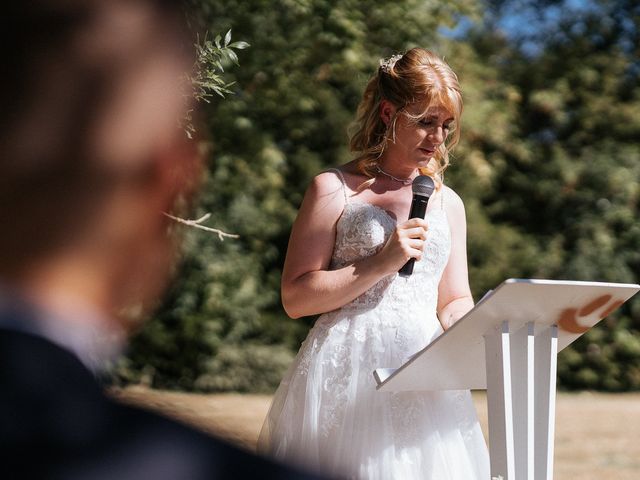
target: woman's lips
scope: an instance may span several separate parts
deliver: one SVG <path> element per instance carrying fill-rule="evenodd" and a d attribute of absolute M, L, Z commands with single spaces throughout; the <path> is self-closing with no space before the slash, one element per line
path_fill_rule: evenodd
<path fill-rule="evenodd" d="M 433 155 L 435 152 L 435 148 L 431 149 L 427 148 L 420 148 L 420 152 L 421 151 L 427 155 Z"/>

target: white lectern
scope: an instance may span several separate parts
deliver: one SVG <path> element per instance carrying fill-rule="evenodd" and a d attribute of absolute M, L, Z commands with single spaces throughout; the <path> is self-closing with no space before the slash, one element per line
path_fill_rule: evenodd
<path fill-rule="evenodd" d="M 474 308 L 443 334 L 398 369 L 379 368 L 374 373 L 380 391 L 405 391 L 487 389 L 491 477 L 501 476 L 506 480 L 551 480 L 553 476 L 553 462 L 557 353 L 619 307 L 640 290 L 640 285 L 567 281 L 509 279 L 487 294 Z"/>

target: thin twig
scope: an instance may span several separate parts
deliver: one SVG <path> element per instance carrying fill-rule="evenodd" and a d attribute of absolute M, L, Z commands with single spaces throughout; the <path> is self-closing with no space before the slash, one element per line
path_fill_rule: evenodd
<path fill-rule="evenodd" d="M 207 220 L 212 214 L 208 213 L 198 219 L 194 220 L 189 220 L 176 217 L 165 212 L 163 212 L 164 215 L 172 219 L 177 222 L 193 227 L 201 229 L 209 232 L 216 233 L 221 241 L 224 241 L 224 237 L 233 238 L 239 238 L 239 235 L 235 234 L 230 234 L 220 230 L 201 225 L 201 223 Z"/>

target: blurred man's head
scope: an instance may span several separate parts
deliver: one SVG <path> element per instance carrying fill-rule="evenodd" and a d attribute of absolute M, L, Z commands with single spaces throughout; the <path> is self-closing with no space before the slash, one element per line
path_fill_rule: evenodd
<path fill-rule="evenodd" d="M 0 282 L 39 288 L 42 294 L 58 289 L 76 290 L 104 310 L 114 311 L 133 302 L 149 302 L 162 290 L 172 258 L 172 246 L 167 234 L 167 219 L 161 214 L 172 209 L 177 198 L 195 181 L 197 162 L 178 124 L 187 107 L 179 82 L 190 67 L 189 42 L 183 31 L 179 8 L 168 0 L 36 0 L 27 2 L 10 2 L 0 21 L 0 51 L 4 63 L 0 89 Z"/>

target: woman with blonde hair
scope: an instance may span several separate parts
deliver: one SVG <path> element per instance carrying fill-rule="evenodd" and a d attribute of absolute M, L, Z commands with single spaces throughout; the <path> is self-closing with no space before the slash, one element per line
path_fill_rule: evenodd
<path fill-rule="evenodd" d="M 456 75 L 444 61 L 428 50 L 416 48 L 383 61 L 364 91 L 350 145 L 357 157 L 351 162 L 319 174 L 312 181 L 293 226 L 282 278 L 282 300 L 287 313 L 294 318 L 321 313 L 276 393 L 260 436 L 259 449 L 277 458 L 339 476 L 358 479 L 409 479 L 469 480 L 489 477 L 488 453 L 469 392 L 377 393 L 372 372 L 377 367 L 399 367 L 474 307 L 468 280 L 466 248 L 466 222 L 463 202 L 443 181 L 443 172 L 447 168 L 449 152 L 459 140 L 462 95 Z M 431 176 L 436 186 L 424 219 L 408 219 L 412 195 L 411 182 L 420 174 Z M 411 257 L 416 260 L 413 275 L 400 277 L 397 272 Z"/>

